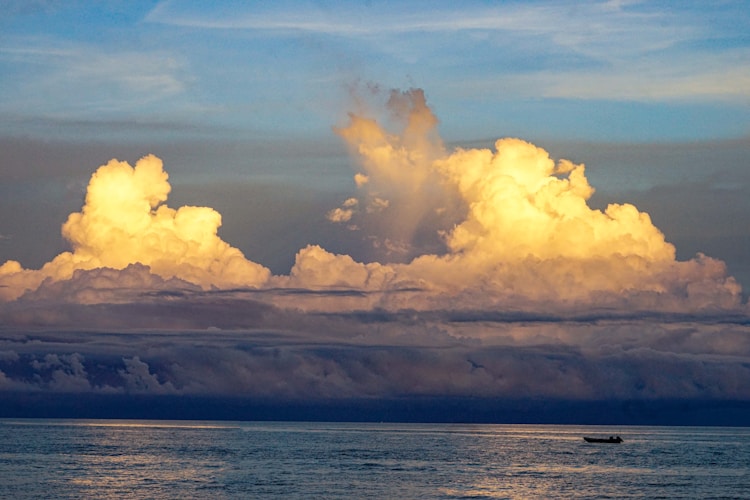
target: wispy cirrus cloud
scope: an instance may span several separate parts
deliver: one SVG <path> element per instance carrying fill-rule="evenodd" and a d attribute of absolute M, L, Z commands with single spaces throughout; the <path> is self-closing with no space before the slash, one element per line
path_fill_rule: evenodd
<path fill-rule="evenodd" d="M 499 89 L 517 97 L 653 101 L 683 99 L 705 101 L 747 98 L 750 78 L 745 62 L 749 56 L 739 20 L 729 21 L 735 14 L 733 10 L 717 8 L 712 15 L 724 20 L 721 31 L 704 22 L 704 15 L 697 6 L 686 2 L 679 10 L 658 4 L 637 2 L 590 2 L 570 4 L 557 2 L 505 2 L 494 7 L 483 3 L 409 3 L 407 7 L 388 1 L 355 6 L 344 6 L 322 3 L 279 3 L 269 6 L 248 5 L 240 8 L 205 10 L 198 4 L 165 1 L 156 6 L 145 18 L 147 22 L 197 29 L 252 31 L 256 36 L 264 33 L 274 36 L 333 36 L 358 41 L 368 50 L 386 55 L 409 65 L 416 65 L 440 52 L 447 88 L 455 85 L 466 91 L 481 91 L 489 97 Z M 450 66 L 468 68 L 482 63 L 483 73 L 467 80 L 464 73 L 451 84 Z M 434 36 L 447 37 L 445 42 L 435 44 Z"/>
<path fill-rule="evenodd" d="M 115 50 L 90 44 L 66 41 L 47 37 L 8 37 L 0 46 L 0 60 L 13 65 L 17 69 L 2 82 L 3 96 L 0 100 L 0 105 L 6 112 L 17 113 L 22 111 L 27 114 L 32 110 L 49 115 L 76 113 L 103 113 L 141 108 L 178 95 L 185 91 L 189 79 L 183 60 L 168 51 Z M 64 94 L 66 99 L 59 98 Z"/>
<path fill-rule="evenodd" d="M 504 2 L 500 5 L 493 6 L 477 2 L 462 3 L 460 7 L 452 2 L 412 2 L 407 5 L 397 2 L 374 2 L 361 5 L 343 5 L 331 2 L 276 2 L 271 5 L 237 5 L 230 9 L 206 9 L 199 3 L 167 1 L 160 3 L 144 17 L 147 22 L 204 29 L 246 29 L 275 31 L 294 30 L 345 36 L 364 36 L 393 33 L 483 31 L 504 31 L 548 35 L 561 45 L 572 46 L 583 46 L 600 39 L 612 40 L 612 35 L 627 36 L 637 33 L 652 35 L 640 38 L 640 43 L 650 42 L 655 46 L 670 45 L 681 32 L 685 36 L 685 28 L 655 30 L 666 16 L 665 12 L 629 9 L 627 4 L 608 2 L 591 2 L 568 5 L 557 2 Z M 564 31 L 560 30 L 561 22 L 570 29 Z"/>
<path fill-rule="evenodd" d="M 750 51 L 740 50 L 723 57 L 706 54 L 703 64 L 696 65 L 695 57 L 679 57 L 669 65 L 663 65 L 657 60 L 641 60 L 630 62 L 621 62 L 607 68 L 581 69 L 574 71 L 544 69 L 536 72 L 511 74 L 499 74 L 476 78 L 468 82 L 446 84 L 458 93 L 492 97 L 500 87 L 517 97 L 612 101 L 668 102 L 689 101 L 750 102 L 750 68 L 739 64 L 741 60 L 750 58 Z"/>

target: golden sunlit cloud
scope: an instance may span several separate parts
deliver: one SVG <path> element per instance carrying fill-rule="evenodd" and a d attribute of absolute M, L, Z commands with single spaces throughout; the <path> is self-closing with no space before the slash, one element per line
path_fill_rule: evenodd
<path fill-rule="evenodd" d="M 638 295 L 641 306 L 674 309 L 690 304 L 694 307 L 733 307 L 740 302 L 740 287 L 732 277 L 728 277 L 723 262 L 701 255 L 687 262 L 675 261 L 675 250 L 647 215 L 630 204 L 611 204 L 603 211 L 591 209 L 587 203 L 594 191 L 586 179 L 584 166 L 564 160 L 555 163 L 546 151 L 527 142 L 511 138 L 497 140 L 494 149 L 460 149 L 446 151 L 436 132 L 437 120 L 425 102 L 423 92 L 414 90 L 402 93 L 393 91 L 388 104 L 402 120 L 403 132 L 392 135 L 373 119 L 352 114 L 349 125 L 337 131 L 347 142 L 370 182 L 354 181 L 366 199 L 394 196 L 396 210 L 383 210 L 382 227 L 404 227 L 404 204 L 409 222 L 421 219 L 430 211 L 443 214 L 443 221 L 456 221 L 453 225 L 440 228 L 446 248 L 443 254 L 420 255 L 407 264 L 392 266 L 396 281 L 422 283 L 451 294 L 475 290 L 491 291 L 484 302 L 508 301 L 514 298 L 570 303 L 613 302 L 617 297 Z M 396 236 L 408 239 L 414 232 L 413 224 Z M 424 191 L 434 195 L 426 201 Z"/>
<path fill-rule="evenodd" d="M 667 310 L 731 308 L 740 305 L 741 288 L 727 273 L 723 262 L 702 255 L 685 262 L 676 261 L 674 248 L 646 214 L 630 204 L 610 204 L 604 211 L 590 208 L 588 202 L 594 191 L 586 179 L 584 166 L 566 160 L 554 161 L 545 150 L 517 138 L 498 139 L 493 149 L 447 149 L 437 133 L 438 120 L 427 105 L 423 91 L 390 92 L 386 105 L 395 133 L 367 114 L 351 114 L 349 124 L 335 130 L 346 142 L 358 166 L 354 181 L 359 193 L 326 214 L 329 220 L 365 232 L 382 258 L 367 264 L 312 244 L 299 251 L 288 276 L 271 276 L 268 269 L 245 258 L 242 252 L 217 236 L 222 216 L 212 208 L 186 206 L 175 210 L 164 204 L 171 189 L 160 159 L 148 155 L 132 166 L 114 159 L 93 173 L 82 212 L 70 214 L 61 231 L 73 250 L 59 255 L 39 270 L 27 270 L 13 260 L 0 266 L 0 298 L 10 301 L 38 288 L 43 281 L 71 280 L 75 272 L 103 268 L 142 273 L 141 265 L 163 280 L 175 279 L 205 288 L 292 287 L 313 290 L 352 289 L 367 292 L 355 307 L 413 308 L 480 307 L 535 308 L 591 305 Z"/>
<path fill-rule="evenodd" d="M 358 200 L 355 198 L 349 198 L 343 203 L 342 207 L 334 209 L 328 212 L 327 217 L 331 222 L 345 222 L 350 221 L 352 217 L 355 210 L 358 204 Z"/>
<path fill-rule="evenodd" d="M 62 234 L 72 247 L 72 252 L 61 253 L 39 271 L 23 270 L 18 262 L 8 261 L 0 269 L 1 296 L 6 299 L 16 298 L 25 291 L 36 288 L 46 278 L 54 281 L 70 279 L 75 271 L 102 268 L 122 269 L 137 263 L 148 266 L 153 273 L 165 279 L 178 278 L 207 288 L 212 287 L 258 286 L 266 282 L 271 272 L 261 265 L 248 261 L 240 251 L 219 238 L 217 232 L 221 224 L 221 214 L 208 207 L 185 206 L 175 210 L 164 204 L 171 189 L 161 159 L 151 155 L 140 159 L 132 168 L 128 163 L 113 160 L 98 169 L 91 177 L 82 211 L 70 215 L 62 227 Z"/>
<path fill-rule="evenodd" d="M 363 195 L 360 203 L 364 216 L 356 218 L 355 225 L 374 235 L 373 245 L 386 251 L 376 252 L 382 260 L 406 262 L 418 254 L 418 249 L 413 247 L 415 236 L 442 248 L 445 244 L 439 239 L 438 230 L 458 222 L 461 212 L 456 205 L 460 201 L 454 188 L 433 168 L 436 161 L 445 157 L 445 147 L 437 132 L 438 119 L 428 106 L 421 89 L 404 93 L 392 90 L 385 105 L 392 122 L 396 122 L 398 129 L 394 134 L 387 130 L 376 120 L 361 114 L 350 114 L 349 126 L 334 129 L 346 142 L 362 170 L 354 176 L 354 181 Z"/>

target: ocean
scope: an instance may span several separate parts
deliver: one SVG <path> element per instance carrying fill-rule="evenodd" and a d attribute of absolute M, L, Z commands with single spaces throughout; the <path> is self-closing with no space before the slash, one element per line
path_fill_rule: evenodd
<path fill-rule="evenodd" d="M 555 498 L 750 498 L 750 428 L 515 425 L 180 421 L 0 419 L 0 498 L 92 499 L 295 498 L 442 499 Z M 588 444 L 582 436 L 604 437 L 621 435 L 623 444 Z"/>

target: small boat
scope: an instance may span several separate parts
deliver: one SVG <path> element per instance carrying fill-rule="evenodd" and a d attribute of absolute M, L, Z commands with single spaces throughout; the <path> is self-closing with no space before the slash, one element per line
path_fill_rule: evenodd
<path fill-rule="evenodd" d="M 591 443 L 605 443 L 618 444 L 624 442 L 620 436 L 615 437 L 611 436 L 608 438 L 601 438 L 585 437 L 583 438 L 586 442 Z"/>

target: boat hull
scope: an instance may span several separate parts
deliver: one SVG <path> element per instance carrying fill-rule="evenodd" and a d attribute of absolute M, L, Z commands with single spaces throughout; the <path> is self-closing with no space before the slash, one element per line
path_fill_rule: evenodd
<path fill-rule="evenodd" d="M 618 436 L 617 437 L 603 438 L 599 438 L 585 437 L 583 438 L 586 442 L 591 443 L 618 444 L 622 443 L 623 440 Z"/>

